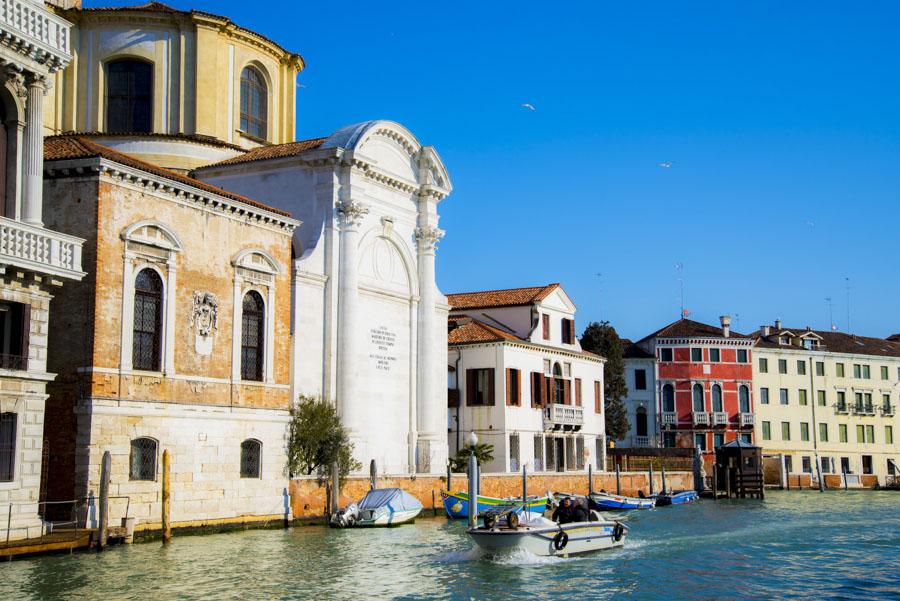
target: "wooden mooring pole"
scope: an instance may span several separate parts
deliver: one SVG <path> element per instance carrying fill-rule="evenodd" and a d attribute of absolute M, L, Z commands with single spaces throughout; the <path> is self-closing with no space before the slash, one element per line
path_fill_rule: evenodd
<path fill-rule="evenodd" d="M 616 461 L 616 494 L 621 496 L 620 468 L 620 466 L 618 461 Z"/>
<path fill-rule="evenodd" d="M 170 503 L 170 455 L 168 450 L 164 450 L 162 460 L 162 508 L 161 512 L 162 520 L 162 535 L 164 544 L 168 543 L 172 537 L 171 526 Z"/>
<path fill-rule="evenodd" d="M 109 451 L 105 451 L 102 457 L 101 468 L 98 533 L 97 550 L 101 551 L 105 548 L 108 538 L 109 508 L 109 495 L 111 464 L 111 455 Z"/>

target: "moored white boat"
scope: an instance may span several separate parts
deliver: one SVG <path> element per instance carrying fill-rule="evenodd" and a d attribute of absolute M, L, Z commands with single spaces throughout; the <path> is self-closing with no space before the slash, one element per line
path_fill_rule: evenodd
<path fill-rule="evenodd" d="M 371 489 L 358 504 L 352 503 L 331 517 L 330 525 L 337 527 L 362 527 L 395 526 L 413 521 L 423 509 L 423 505 L 414 497 L 402 489 L 397 488 Z"/>
<path fill-rule="evenodd" d="M 656 503 L 655 498 L 630 497 L 602 492 L 589 494 L 589 497 L 593 507 L 602 510 L 652 509 Z"/>
<path fill-rule="evenodd" d="M 505 553 L 523 550 L 539 556 L 568 556 L 589 553 L 622 546 L 629 529 L 617 521 L 605 520 L 595 512 L 591 512 L 592 521 L 559 524 L 541 516 L 531 516 L 528 521 L 513 520 L 513 526 L 502 519 L 493 524 L 468 529 L 467 532 L 480 547 L 490 553 Z"/>

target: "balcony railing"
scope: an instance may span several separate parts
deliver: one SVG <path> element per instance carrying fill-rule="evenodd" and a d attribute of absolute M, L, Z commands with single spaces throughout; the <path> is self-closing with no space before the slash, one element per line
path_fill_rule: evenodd
<path fill-rule="evenodd" d="M 727 412 L 714 412 L 712 415 L 713 421 L 713 425 L 718 426 L 724 426 L 728 425 L 729 421 L 729 417 Z"/>
<path fill-rule="evenodd" d="M 838 414 L 847 414 L 849 411 L 849 406 L 845 403 L 837 403 L 833 406 L 835 407 L 835 412 Z"/>
<path fill-rule="evenodd" d="M 876 411 L 874 404 L 854 404 L 852 408 L 853 413 L 857 415 L 874 415 Z"/>
<path fill-rule="evenodd" d="M 84 274 L 81 269 L 81 247 L 84 240 L 0 216 L 0 264 L 5 264 L 44 274 L 80 280 Z"/>
<path fill-rule="evenodd" d="M 743 427 L 751 426 L 751 427 L 755 425 L 755 413 L 743 412 L 740 415 L 740 426 Z"/>
<path fill-rule="evenodd" d="M 660 413 L 661 425 L 677 425 L 678 419 L 676 412 L 664 412 L 666 411 Z"/>
<path fill-rule="evenodd" d="M 9 354 L 0 354 L 0 369 L 11 370 L 16 370 L 27 371 L 27 363 L 28 365 L 27 357 L 21 355 Z"/>
<path fill-rule="evenodd" d="M 583 424 L 583 408 L 579 406 L 558 404 L 552 404 L 544 408 L 544 426 L 545 430 L 579 430 Z"/>
<path fill-rule="evenodd" d="M 65 65 L 71 59 L 70 48 L 70 35 L 71 23 L 45 9 L 42 2 L 30 2 L 23 0 L 0 0 L 0 32 L 4 45 L 11 45 L 41 63 L 48 63 L 55 69 Z"/>
<path fill-rule="evenodd" d="M 886 404 L 881 406 L 881 411 L 882 415 L 887 416 L 892 416 L 895 414 L 895 410 L 894 406 L 889 404 Z"/>
<path fill-rule="evenodd" d="M 710 425 L 710 412 L 698 412 L 696 411 L 692 413 L 694 425 Z"/>
<path fill-rule="evenodd" d="M 634 436 L 634 445 L 637 447 L 650 447 L 650 436 Z"/>

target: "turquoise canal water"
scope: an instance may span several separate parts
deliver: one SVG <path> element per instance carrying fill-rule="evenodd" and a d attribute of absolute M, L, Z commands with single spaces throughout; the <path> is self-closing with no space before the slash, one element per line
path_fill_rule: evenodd
<path fill-rule="evenodd" d="M 391 529 L 339 531 L 316 527 L 177 537 L 166 548 L 155 542 L 113 548 L 105 552 L 36 558 L 0 564 L 0 600 L 39 599 L 117 600 L 194 599 L 328 599 L 458 599 L 462 600 L 549 599 L 900 599 L 900 492 L 832 492 L 821 494 L 814 492 L 773 492 L 763 501 L 703 501 L 695 505 L 629 513 L 627 519 L 632 531 L 624 549 L 573 559 L 544 559 L 522 556 L 488 559 L 473 549 L 461 522 L 429 517 L 412 525 Z"/>

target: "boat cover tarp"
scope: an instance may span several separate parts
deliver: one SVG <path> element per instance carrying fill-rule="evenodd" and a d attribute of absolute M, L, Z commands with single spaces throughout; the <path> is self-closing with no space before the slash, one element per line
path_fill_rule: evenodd
<path fill-rule="evenodd" d="M 385 489 L 376 489 L 372 490 L 360 501 L 359 506 L 360 510 L 372 510 L 388 506 L 395 512 L 422 509 L 423 505 L 414 497 L 405 491 L 399 488 L 389 488 Z"/>

